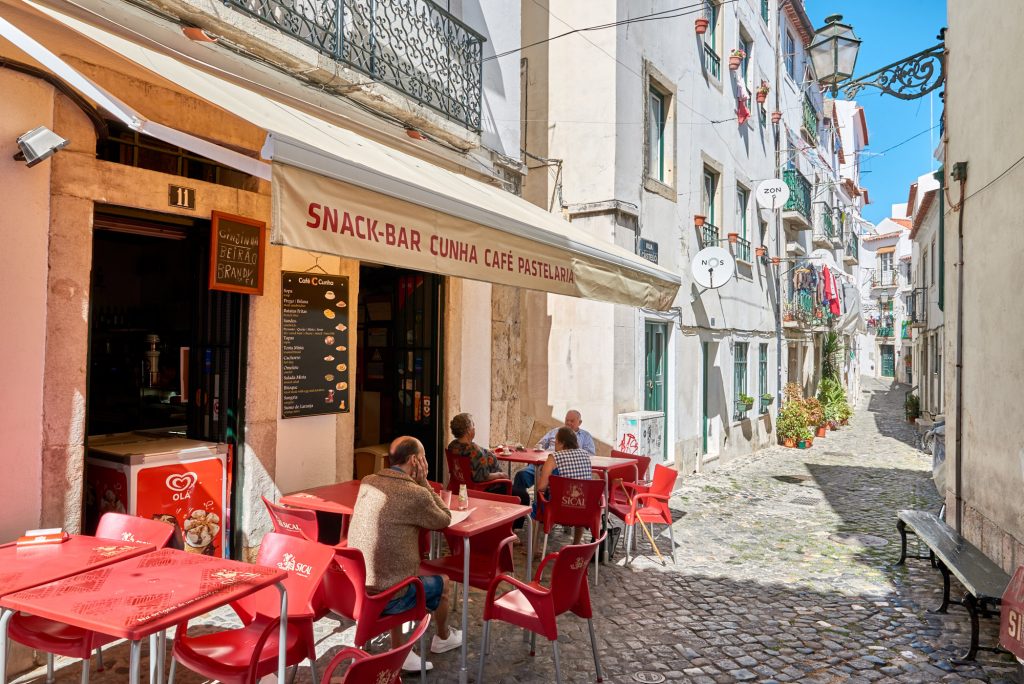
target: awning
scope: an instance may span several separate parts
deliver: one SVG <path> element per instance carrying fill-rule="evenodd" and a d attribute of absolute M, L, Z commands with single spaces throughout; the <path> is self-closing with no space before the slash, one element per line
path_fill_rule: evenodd
<path fill-rule="evenodd" d="M 357 259 L 519 287 L 661 310 L 670 309 L 681 282 L 678 276 L 618 246 L 594 236 L 512 194 L 416 158 L 286 104 L 185 63 L 181 54 L 173 57 L 51 9 L 31 5 L 89 39 L 207 101 L 267 131 L 264 157 L 272 160 L 272 242 Z M 62 78 L 122 119 L 132 116 L 137 131 L 168 136 L 166 128 L 140 118 L 134 111 L 61 61 Z M 210 143 L 179 132 L 173 143 L 233 166 L 230 159 L 210 153 Z M 240 169 L 252 174 L 254 161 L 239 154 L 247 168 Z M 106 94 L 107 103 L 95 98 Z M 81 82 L 92 87 L 84 91 Z"/>

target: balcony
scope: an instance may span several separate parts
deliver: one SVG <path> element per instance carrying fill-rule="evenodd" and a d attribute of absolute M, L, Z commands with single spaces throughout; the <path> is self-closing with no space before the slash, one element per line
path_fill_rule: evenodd
<path fill-rule="evenodd" d="M 877 271 L 872 275 L 871 282 L 872 289 L 880 289 L 893 288 L 899 286 L 899 273 L 896 269 Z"/>
<path fill-rule="evenodd" d="M 811 212 L 812 184 L 796 169 L 787 169 L 784 173 L 783 178 L 790 191 L 790 196 L 783 208 L 783 220 L 796 230 L 805 230 L 811 228 L 812 217 Z"/>
<path fill-rule="evenodd" d="M 847 237 L 845 245 L 844 262 L 852 264 L 857 264 L 859 261 L 859 238 L 855 231 L 850 230 L 849 234 Z"/>
<path fill-rule="evenodd" d="M 751 263 L 751 245 L 749 241 L 739 236 L 734 244 L 733 242 L 733 254 L 736 260 Z"/>
<path fill-rule="evenodd" d="M 836 229 L 833 218 L 833 210 L 831 206 L 824 202 L 816 202 L 814 205 L 816 217 L 813 236 L 814 245 L 829 249 L 833 248 L 836 237 Z"/>
<path fill-rule="evenodd" d="M 806 92 L 803 97 L 802 118 L 802 127 L 808 139 L 812 144 L 817 145 L 818 139 L 818 116 L 817 111 Z"/>
<path fill-rule="evenodd" d="M 314 0 L 224 0 L 225 4 L 247 14 L 312 47 L 323 55 L 360 71 L 370 78 L 392 87 L 414 100 L 473 130 L 481 130 L 481 114 L 483 37 L 429 0 L 336 0 L 332 2 L 318 2 Z"/>
<path fill-rule="evenodd" d="M 783 327 L 790 328 L 825 328 L 834 318 L 833 314 L 818 301 L 815 291 L 810 289 L 797 289 L 791 279 L 788 285 L 783 304 Z"/>
<path fill-rule="evenodd" d="M 927 326 L 927 288 L 921 287 L 912 290 L 907 300 L 907 313 L 911 326 L 922 328 Z"/>
<path fill-rule="evenodd" d="M 705 222 L 703 225 L 697 228 L 699 235 L 702 249 L 713 246 L 717 246 L 720 240 L 720 231 L 718 227 Z"/>
<path fill-rule="evenodd" d="M 703 53 L 704 67 L 710 74 L 716 78 L 720 78 L 721 68 L 721 60 L 714 48 L 706 40 L 703 44 Z M 712 27 L 708 28 L 709 32 L 715 29 Z"/>
<path fill-rule="evenodd" d="M 876 328 L 875 333 L 876 337 L 883 338 L 892 338 L 894 335 L 894 328 L 891 326 L 884 327 L 880 327 Z"/>

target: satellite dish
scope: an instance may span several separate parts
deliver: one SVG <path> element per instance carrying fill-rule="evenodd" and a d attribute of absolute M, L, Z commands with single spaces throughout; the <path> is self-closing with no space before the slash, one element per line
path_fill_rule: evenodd
<path fill-rule="evenodd" d="M 785 182 L 779 179 L 768 179 L 759 184 L 755 192 L 755 197 L 757 204 L 763 208 L 774 211 L 782 208 L 788 200 L 790 196 L 790 191 Z"/>
<path fill-rule="evenodd" d="M 692 262 L 692 274 L 695 282 L 703 288 L 717 288 L 727 283 L 735 273 L 735 265 L 732 255 L 724 248 L 713 246 L 699 251 L 695 256 Z"/>
<path fill-rule="evenodd" d="M 840 270 L 832 252 L 824 248 L 820 248 L 814 250 L 809 256 L 810 259 L 817 260 L 829 267 L 836 270 Z"/>

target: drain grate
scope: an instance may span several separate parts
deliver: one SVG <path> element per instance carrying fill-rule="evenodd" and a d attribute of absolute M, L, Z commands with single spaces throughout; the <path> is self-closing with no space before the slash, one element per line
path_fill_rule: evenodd
<path fill-rule="evenodd" d="M 648 671 L 641 671 L 634 673 L 632 678 L 638 682 L 642 682 L 646 684 L 657 684 L 666 681 L 666 677 L 659 673 Z"/>
<path fill-rule="evenodd" d="M 789 503 L 797 505 L 806 506 L 815 506 L 819 504 L 820 500 L 816 498 L 812 497 L 800 496 L 789 500 Z"/>
<path fill-rule="evenodd" d="M 778 481 L 790 484 L 801 484 L 812 479 L 807 475 L 776 475 L 772 477 Z"/>

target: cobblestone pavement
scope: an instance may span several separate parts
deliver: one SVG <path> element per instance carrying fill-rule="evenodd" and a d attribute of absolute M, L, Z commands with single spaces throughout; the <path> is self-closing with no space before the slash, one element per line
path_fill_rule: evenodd
<path fill-rule="evenodd" d="M 594 594 L 598 647 L 606 682 L 656 681 L 632 676 L 641 671 L 660 673 L 667 681 L 700 684 L 736 682 L 1020 682 L 1020 668 L 1013 659 L 982 652 L 976 665 L 954 667 L 949 660 L 965 649 L 970 629 L 965 611 L 954 605 L 946 616 L 926 611 L 940 603 L 941 578 L 926 562 L 910 560 L 905 568 L 891 566 L 899 554 L 894 510 L 905 507 L 937 508 L 940 501 L 930 478 L 930 458 L 915 449 L 916 432 L 902 420 L 903 390 L 865 379 L 860 405 L 851 425 L 816 441 L 810 450 L 772 448 L 706 473 L 686 477 L 674 500 L 677 565 L 661 565 L 646 542 L 640 546 L 641 557 L 625 567 L 620 549 L 615 565 L 603 566 Z M 541 639 L 533 659 L 516 629 L 495 624 L 485 682 L 554 682 L 551 647 Z M 596 680 L 585 623 L 570 614 L 560 620 L 563 678 L 567 683 Z M 352 636 L 347 624 L 325 619 L 318 624 L 320 670 Z M 480 638 L 481 595 L 474 591 L 470 611 L 470 682 L 475 680 Z M 108 648 L 108 671 L 93 676 L 95 682 L 125 680 L 127 649 L 123 644 Z M 432 656 L 431 682 L 457 682 L 458 651 Z M 58 680 L 70 682 L 80 676 L 79 663 L 58 658 Z M 983 620 L 982 644 L 992 644 L 999 630 L 996 620 Z M 177 682 L 201 681 L 195 674 L 179 671 Z M 296 681 L 310 682 L 309 668 L 301 667 Z M 223 613 L 207 619 L 213 625 L 227 620 Z M 669 539 L 663 530 L 658 543 L 667 551 Z M 21 680 L 43 679 L 38 670 Z M 569 540 L 555 535 L 556 545 Z"/>

